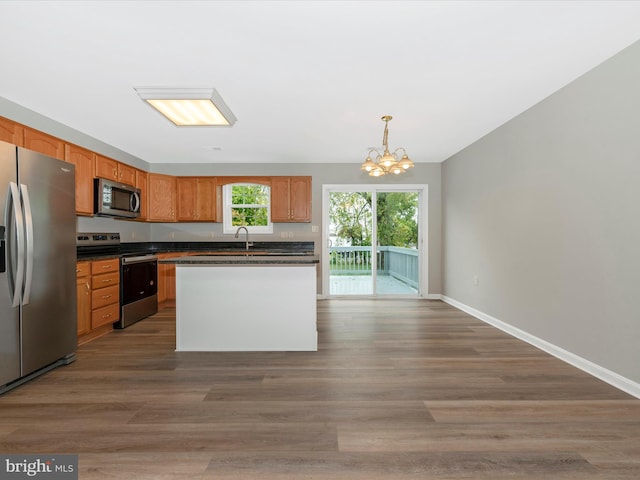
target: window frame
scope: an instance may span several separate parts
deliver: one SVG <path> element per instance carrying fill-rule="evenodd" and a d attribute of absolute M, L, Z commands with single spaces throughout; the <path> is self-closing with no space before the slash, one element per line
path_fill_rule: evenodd
<path fill-rule="evenodd" d="M 267 208 L 267 225 L 263 226 L 245 226 L 250 234 L 273 234 L 273 223 L 271 220 L 271 196 L 272 190 L 271 186 L 263 183 L 253 182 L 234 182 L 222 185 L 223 213 L 223 234 L 235 234 L 240 226 L 236 226 L 232 225 L 233 216 L 232 211 L 233 207 L 241 206 L 243 208 Z M 255 186 L 266 187 L 268 192 L 268 199 L 267 204 L 232 204 L 232 190 L 234 186 Z"/>

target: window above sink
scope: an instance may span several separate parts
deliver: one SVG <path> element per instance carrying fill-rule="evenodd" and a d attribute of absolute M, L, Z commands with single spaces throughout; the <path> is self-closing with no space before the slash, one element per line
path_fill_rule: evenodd
<path fill-rule="evenodd" d="M 254 234 L 273 234 L 273 226 L 270 213 L 271 195 L 271 188 L 267 185 L 255 183 L 230 183 L 222 186 L 223 208 L 223 234 L 235 234 L 238 228 L 242 226 L 247 228 L 248 233 Z"/>

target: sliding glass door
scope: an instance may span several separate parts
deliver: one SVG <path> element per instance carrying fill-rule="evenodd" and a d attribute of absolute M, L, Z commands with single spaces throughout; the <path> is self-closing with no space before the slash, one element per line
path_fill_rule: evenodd
<path fill-rule="evenodd" d="M 323 257 L 323 291 L 331 296 L 370 296 L 389 295 L 416 296 L 420 294 L 421 258 L 419 247 L 421 243 L 420 218 L 423 193 L 421 188 L 360 186 L 354 188 L 346 186 L 325 187 L 324 197 L 325 225 L 325 251 Z"/>

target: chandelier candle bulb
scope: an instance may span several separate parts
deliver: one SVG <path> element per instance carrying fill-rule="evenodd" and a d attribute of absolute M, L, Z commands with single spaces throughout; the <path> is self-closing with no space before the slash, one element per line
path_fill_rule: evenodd
<path fill-rule="evenodd" d="M 376 148 L 372 148 L 368 153 L 367 157 L 361 166 L 361 170 L 367 172 L 371 176 L 377 177 L 385 175 L 389 173 L 397 174 L 406 173 L 404 172 L 415 165 L 409 158 L 404 147 L 397 148 L 392 154 L 388 147 L 388 123 L 393 117 L 387 114 L 381 118 L 385 123 L 385 127 L 383 137 L 383 145 L 384 149 L 382 155 Z M 399 150 L 403 152 L 402 158 L 398 161 L 398 154 Z M 372 154 L 376 155 L 375 161 L 372 158 Z"/>

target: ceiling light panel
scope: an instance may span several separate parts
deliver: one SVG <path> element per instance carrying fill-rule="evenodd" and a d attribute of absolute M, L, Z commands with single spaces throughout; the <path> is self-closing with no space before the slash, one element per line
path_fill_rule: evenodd
<path fill-rule="evenodd" d="M 232 126 L 237 119 L 215 89 L 209 88 L 205 89 L 201 88 L 154 88 L 140 87 L 135 89 L 139 96 L 177 126 Z"/>

